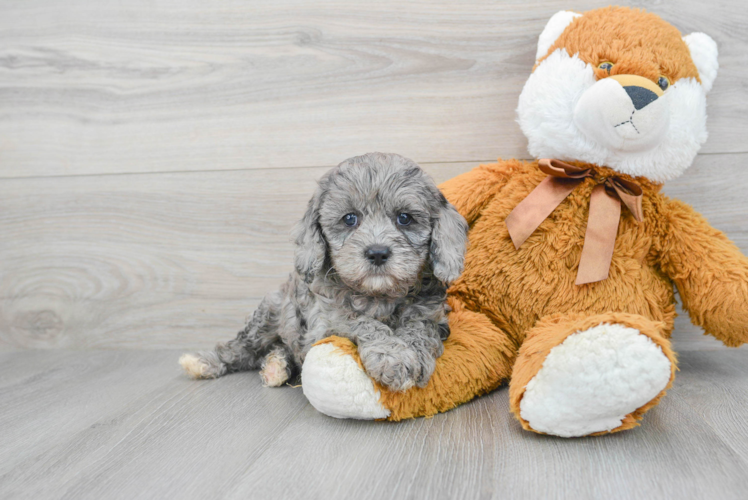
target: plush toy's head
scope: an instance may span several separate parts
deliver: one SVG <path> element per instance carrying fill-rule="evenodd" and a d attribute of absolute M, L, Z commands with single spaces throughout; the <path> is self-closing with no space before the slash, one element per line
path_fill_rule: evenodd
<path fill-rule="evenodd" d="M 682 37 L 677 29 L 653 14 L 634 9 L 610 7 L 581 14 L 565 11 L 559 12 L 550 19 L 539 39 L 535 68 L 521 93 L 518 109 L 519 124 L 529 141 L 529 151 L 534 157 L 586 162 L 609 167 L 626 174 L 645 177 L 660 182 L 677 177 L 691 164 L 699 148 L 706 140 L 706 95 L 711 88 L 718 70 L 716 42 L 701 32 Z"/>

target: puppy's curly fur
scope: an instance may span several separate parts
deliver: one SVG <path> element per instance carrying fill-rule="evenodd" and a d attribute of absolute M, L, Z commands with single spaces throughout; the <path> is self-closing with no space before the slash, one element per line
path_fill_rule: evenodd
<path fill-rule="evenodd" d="M 264 385 L 279 386 L 298 372 L 306 354 L 314 343 L 327 336 L 336 335 L 349 338 L 357 344 L 364 367 L 371 377 L 395 391 L 426 385 L 443 350 L 442 342 L 450 334 L 447 320 L 446 287 L 462 273 L 467 237 L 467 225 L 464 219 L 439 191 L 431 178 L 413 161 L 394 154 L 373 153 L 346 160 L 323 176 L 303 218 L 295 229 L 295 271 L 280 289 L 266 296 L 236 339 L 217 345 L 214 351 L 183 355 L 179 362 L 194 378 L 215 378 L 231 372 L 261 368 Z"/>

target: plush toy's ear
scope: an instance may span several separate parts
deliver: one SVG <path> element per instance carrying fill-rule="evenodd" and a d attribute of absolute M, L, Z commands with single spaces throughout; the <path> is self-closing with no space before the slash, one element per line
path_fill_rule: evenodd
<path fill-rule="evenodd" d="M 547 55 L 549 49 L 572 21 L 582 15 L 571 11 L 559 11 L 550 18 L 539 38 L 536 56 L 536 61 Z"/>
<path fill-rule="evenodd" d="M 309 203 L 305 214 L 294 229 L 295 243 L 295 268 L 305 282 L 310 283 L 314 280 L 315 275 L 321 270 L 324 264 L 327 249 L 326 242 L 319 223 L 319 213 L 322 190 L 320 185 Z M 319 183 L 326 182 L 325 177 Z"/>
<path fill-rule="evenodd" d="M 689 49 L 693 61 L 696 65 L 703 88 L 708 93 L 712 87 L 718 71 L 718 48 L 716 42 L 710 37 L 703 33 L 696 32 L 688 35 L 683 38 Z"/>

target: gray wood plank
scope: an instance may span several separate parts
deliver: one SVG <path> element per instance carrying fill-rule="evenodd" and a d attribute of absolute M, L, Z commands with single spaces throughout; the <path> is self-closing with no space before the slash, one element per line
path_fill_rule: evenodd
<path fill-rule="evenodd" d="M 645 417 L 642 427 L 626 433 L 594 438 L 564 439 L 526 433 L 509 413 L 507 390 L 503 389 L 443 415 L 395 424 L 331 420 L 308 409 L 284 431 L 278 440 L 238 483 L 229 498 L 242 498 L 251 495 L 257 498 L 354 498 L 369 499 L 394 498 L 497 498 L 525 499 L 574 498 L 584 499 L 677 498 L 742 498 L 748 482 L 748 463 L 679 397 L 677 385 L 662 404 Z M 744 446 L 746 439 L 742 424 L 732 421 L 732 437 Z M 283 468 L 284 482 L 275 481 L 272 471 Z M 689 357 L 697 357 L 703 353 L 689 353 Z"/>
<path fill-rule="evenodd" d="M 551 14 L 572 7 L 581 11 L 609 4 L 602 0 L 528 2 L 479 0 L 468 2 L 343 2 L 287 0 L 271 2 L 206 2 L 178 0 L 149 1 L 79 0 L 57 3 L 42 0 L 5 3 L 0 22 L 0 177 L 319 166 L 371 150 L 395 151 L 421 162 L 474 161 L 526 155 L 526 142 L 514 120 L 518 95 L 532 67 L 537 37 Z M 716 2 L 647 0 L 634 2 L 664 16 L 684 32 L 704 31 L 719 43 L 721 70 L 709 100 L 709 140 L 704 152 L 745 152 L 744 132 L 748 123 L 748 91 L 742 83 L 748 78 L 748 41 L 744 36 L 748 15 L 741 0 Z"/>
<path fill-rule="evenodd" d="M 49 370 L 50 365 L 63 363 L 74 354 L 69 351 L 56 350 L 52 351 L 48 350 L 15 350 L 0 352 L 0 359 L 7 361 L 0 364 L 0 390 L 10 385 L 35 378 L 41 373 Z"/>
<path fill-rule="evenodd" d="M 677 395 L 693 408 L 697 414 L 709 424 L 725 443 L 732 447 L 744 462 L 748 463 L 748 442 L 745 438 L 748 434 L 748 361 L 744 352 L 731 351 L 725 352 L 714 352 L 682 353 L 679 357 L 680 372 L 678 376 Z"/>
<path fill-rule="evenodd" d="M 278 433 L 308 404 L 300 391 L 289 388 L 272 391 L 263 391 L 257 373 L 244 373 L 213 382 L 194 382 L 183 375 L 177 364 L 178 352 L 77 352 L 71 365 L 51 367 L 44 379 L 0 390 L 4 401 L 0 421 L 3 437 L 13 442 L 0 444 L 0 496 L 31 498 L 173 498 L 178 491 L 191 498 L 220 498 L 221 485 L 228 487 L 273 441 Z"/>
<path fill-rule="evenodd" d="M 280 284 L 291 269 L 293 248 L 288 233 L 301 214 L 318 178 L 328 167 L 274 170 L 85 176 L 2 180 L 0 186 L 0 263 L 0 349 L 23 348 L 194 348 L 211 346 L 217 341 L 232 337 L 263 295 Z M 746 201 L 741 187 L 748 182 L 748 172 L 742 165 L 748 155 L 700 155 L 691 171 L 666 186 L 665 192 L 689 202 L 705 214 L 712 224 L 728 233 L 744 251 L 748 253 L 748 224 L 744 215 Z M 674 337 L 677 349 L 722 348 L 722 344 L 693 327 L 685 315 L 678 318 Z M 424 165 L 439 182 L 475 167 L 473 162 Z"/>
<path fill-rule="evenodd" d="M 35 348 L 149 348 L 206 347 L 235 335 L 260 298 L 283 282 L 292 268 L 293 250 L 289 235 L 291 227 L 301 216 L 319 178 L 328 168 L 323 168 L 143 175 L 105 176 L 4 180 L 0 184 L 0 272 L 0 346 Z M 475 165 L 458 163 L 429 166 L 438 180 L 447 179 Z"/>
<path fill-rule="evenodd" d="M 167 383 L 166 374 L 175 372 L 175 367 L 163 363 L 163 356 L 156 352 L 93 352 L 85 354 L 61 351 L 39 351 L 30 353 L 0 353 L 3 365 L 11 367 L 12 378 L 4 374 L 0 388 L 0 398 L 3 403 L 0 409 L 0 482 L 7 484 L 11 460 L 19 462 L 36 461 L 39 450 L 53 448 L 61 444 L 64 438 L 88 428 L 110 413 L 120 411 L 128 405 Z"/>
<path fill-rule="evenodd" d="M 525 433 L 509 413 L 505 388 L 435 418 L 393 423 L 336 420 L 317 413 L 305 400 L 299 388 L 262 389 L 256 373 L 236 374 L 212 381 L 190 381 L 180 374 L 176 364 L 177 352 L 49 352 L 0 354 L 0 365 L 23 371 L 33 364 L 43 376 L 0 385 L 0 496 L 4 498 L 377 498 L 500 498 L 505 499 L 592 498 L 744 498 L 748 480 L 748 439 L 745 404 L 748 352 L 684 352 L 675 386 L 659 406 L 647 414 L 641 427 L 624 433 L 596 438 L 564 439 Z"/>

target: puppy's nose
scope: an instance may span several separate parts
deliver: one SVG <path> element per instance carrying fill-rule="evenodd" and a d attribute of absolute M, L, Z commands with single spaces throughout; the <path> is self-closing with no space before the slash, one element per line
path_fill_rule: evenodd
<path fill-rule="evenodd" d="M 390 248 L 382 245 L 372 245 L 366 249 L 365 254 L 366 258 L 373 264 L 376 266 L 381 266 L 386 263 L 391 253 Z"/>

